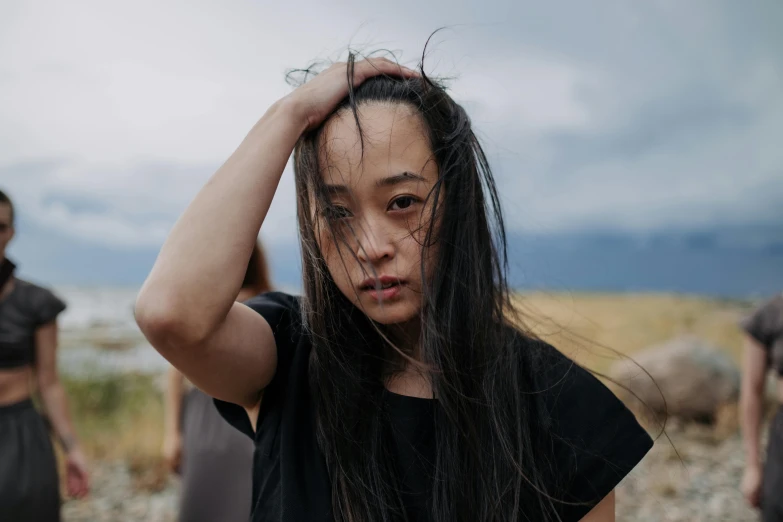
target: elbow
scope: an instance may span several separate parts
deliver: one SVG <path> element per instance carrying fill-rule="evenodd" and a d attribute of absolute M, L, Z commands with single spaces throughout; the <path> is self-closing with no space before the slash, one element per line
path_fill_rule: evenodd
<path fill-rule="evenodd" d="M 204 326 L 207 322 L 200 319 L 197 314 L 193 314 L 188 310 L 177 305 L 176 300 L 169 296 L 157 294 L 142 290 L 137 298 L 134 309 L 134 316 L 139 329 L 152 346 L 161 353 L 181 347 L 196 345 L 209 336 L 208 329 Z"/>

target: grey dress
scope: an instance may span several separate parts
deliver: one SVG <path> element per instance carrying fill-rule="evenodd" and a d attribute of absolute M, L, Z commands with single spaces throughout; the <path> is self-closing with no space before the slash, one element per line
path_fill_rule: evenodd
<path fill-rule="evenodd" d="M 30 398 L 14 404 L 0 405 L 0 521 L 21 521 L 55 522 L 60 520 L 60 500 L 57 468 L 47 423 L 34 407 Z M 0 369 L 11 369 L 35 365 L 35 331 L 41 326 L 51 321 L 65 309 L 65 304 L 48 290 L 22 280 L 17 279 L 10 294 L 0 301 Z"/>
<path fill-rule="evenodd" d="M 764 467 L 761 504 L 762 512 L 762 518 L 764 522 L 783 522 L 783 408 L 778 407 L 776 414 L 770 425 L 770 429 L 766 457 Z M 779 379 L 783 379 L 783 294 L 779 294 L 764 304 L 742 323 L 744 330 L 760 344 L 766 351 L 770 367 L 776 372 Z"/>
<path fill-rule="evenodd" d="M 210 397 L 194 387 L 186 394 L 183 406 L 183 421 L 182 491 L 179 522 L 246 522 L 250 519 L 252 486 L 252 471 L 254 447 L 253 441 L 228 424 L 219 414 Z"/>

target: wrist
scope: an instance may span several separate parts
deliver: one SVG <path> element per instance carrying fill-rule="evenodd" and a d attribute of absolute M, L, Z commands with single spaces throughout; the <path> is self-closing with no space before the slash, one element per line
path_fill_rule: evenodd
<path fill-rule="evenodd" d="M 60 434 L 58 438 L 62 448 L 65 453 L 69 453 L 76 445 L 76 441 L 75 437 L 71 434 Z"/>
<path fill-rule="evenodd" d="M 69 456 L 80 454 L 82 453 L 82 450 L 80 445 L 76 442 L 73 442 L 68 446 L 63 445 L 63 450 L 66 455 Z"/>
<path fill-rule="evenodd" d="M 309 126 L 309 120 L 306 106 L 297 98 L 289 94 L 276 102 L 271 106 L 268 112 L 269 116 L 282 119 L 288 123 L 293 125 L 299 135 L 305 132 Z"/>

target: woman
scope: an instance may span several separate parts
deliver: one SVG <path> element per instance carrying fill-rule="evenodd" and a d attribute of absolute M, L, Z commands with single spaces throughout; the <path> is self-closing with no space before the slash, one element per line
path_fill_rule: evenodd
<path fill-rule="evenodd" d="M 65 308 L 65 304 L 48 290 L 14 277 L 15 266 L 5 255 L 6 248 L 14 235 L 14 207 L 9 197 L 0 190 L 0 516 L 3 520 L 49 522 L 60 520 L 60 497 L 58 472 L 47 423 L 51 424 L 65 454 L 67 493 L 77 499 L 87 494 L 89 488 L 86 461 L 75 436 L 68 411 L 65 393 L 58 377 L 56 352 L 58 331 L 56 318 Z M 46 415 L 46 419 L 35 410 L 32 403 L 33 383 L 37 383 L 37 388 Z"/>
<path fill-rule="evenodd" d="M 773 369 L 778 376 L 777 397 L 783 398 L 783 302 L 783 294 L 779 294 L 764 304 L 741 324 L 746 333 L 743 361 L 741 393 L 742 424 L 746 461 L 741 487 L 747 502 L 753 507 L 761 507 L 764 522 L 783 522 L 783 446 L 783 414 L 779 408 L 771 423 L 765 464 L 762 472 L 759 442 L 759 436 L 764 407 L 765 384 L 768 370 Z"/>
<path fill-rule="evenodd" d="M 184 395 L 185 380 L 182 374 L 173 367 L 169 371 L 166 397 L 165 430 L 163 450 L 165 459 L 172 470 L 178 472 L 182 469 L 182 488 L 180 502 L 179 520 L 183 522 L 203 521 L 208 522 L 219 520 L 224 522 L 247 521 L 250 515 L 253 445 L 252 441 L 224 421 L 215 408 L 212 399 L 196 388 L 192 388 Z M 261 244 L 257 243 L 251 256 L 237 301 L 243 301 L 271 289 L 265 256 Z"/>
<path fill-rule="evenodd" d="M 253 521 L 472 521 L 614 520 L 614 487 L 647 452 L 653 442 L 620 401 L 596 379 L 548 345 L 523 332 L 516 321 L 507 284 L 503 222 L 491 172 L 465 112 L 437 82 L 380 57 L 356 62 L 351 55 L 347 63 L 335 64 L 272 106 L 189 206 L 167 240 L 136 302 L 137 321 L 154 347 L 215 400 L 225 418 L 255 441 Z M 268 293 L 244 304 L 233 303 L 245 265 L 292 150 L 303 261 L 304 296 Z"/>

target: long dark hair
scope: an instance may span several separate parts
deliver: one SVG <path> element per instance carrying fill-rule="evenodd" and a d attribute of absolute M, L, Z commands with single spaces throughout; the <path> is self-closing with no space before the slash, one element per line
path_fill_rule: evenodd
<path fill-rule="evenodd" d="M 241 288 L 246 289 L 250 289 L 257 294 L 270 291 L 272 287 L 268 269 L 268 265 L 264 249 L 259 241 L 257 241 L 251 254 Z"/>
<path fill-rule="evenodd" d="M 542 414 L 524 391 L 530 390 L 529 374 L 520 354 L 519 324 L 515 319 L 507 281 L 506 238 L 498 194 L 489 164 L 464 109 L 451 98 L 444 87 L 421 70 L 421 78 L 373 77 L 357 87 L 352 83 L 355 54 L 348 55 L 348 95 L 334 112 L 350 111 L 361 129 L 357 108 L 366 103 L 400 104 L 411 108 L 422 120 L 440 175 L 430 194 L 431 202 L 422 249 L 423 288 L 419 347 L 421 364 L 429 369 L 437 403 L 435 425 L 436 450 L 431 509 L 432 521 L 544 521 L 557 518 L 553 502 L 551 459 L 540 437 Z M 346 231 L 320 216 L 329 203 L 319 164 L 322 126 L 302 136 L 295 149 L 294 164 L 303 265 L 303 320 L 313 342 L 309 371 L 316 414 L 318 439 L 332 480 L 332 502 L 335 520 L 350 522 L 406 520 L 399 489 L 399 478 L 390 457 L 382 397 L 384 381 L 399 364 L 399 354 L 390 348 L 383 326 L 375 325 L 341 293 L 331 277 L 316 239 L 325 230 L 336 242 L 347 244 Z M 426 258 L 436 265 L 425 278 Z"/>

